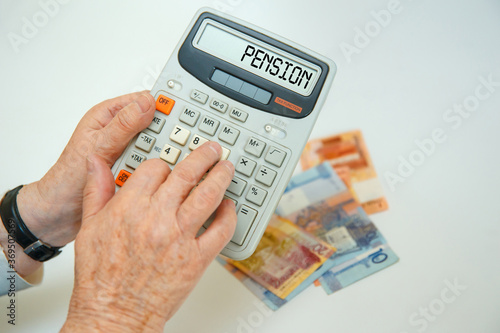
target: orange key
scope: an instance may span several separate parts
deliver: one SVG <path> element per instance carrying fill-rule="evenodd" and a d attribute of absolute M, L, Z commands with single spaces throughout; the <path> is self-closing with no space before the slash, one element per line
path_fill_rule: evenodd
<path fill-rule="evenodd" d="M 163 95 L 159 95 L 159 96 L 156 102 L 156 110 L 157 110 L 167 115 L 169 115 L 175 103 L 175 101 Z"/>
<path fill-rule="evenodd" d="M 115 181 L 116 184 L 121 187 L 125 182 L 131 175 L 131 173 L 125 170 L 121 170 L 118 175 Z"/>

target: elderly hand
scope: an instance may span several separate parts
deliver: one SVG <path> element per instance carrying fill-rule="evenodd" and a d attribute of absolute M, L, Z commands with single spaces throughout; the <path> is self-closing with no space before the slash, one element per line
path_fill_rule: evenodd
<path fill-rule="evenodd" d="M 124 150 L 132 138 L 151 123 L 155 110 L 155 102 L 153 97 L 146 91 L 126 95 L 105 101 L 91 108 L 80 121 L 66 147 L 57 162 L 40 181 L 24 186 L 21 190 L 17 198 L 20 215 L 32 233 L 41 240 L 53 246 L 62 246 L 74 240 L 79 230 L 82 216 L 82 196 L 87 176 L 86 159 L 89 154 L 98 154 L 108 166 L 112 165 Z M 27 276 L 36 270 L 41 264 L 31 259 L 19 249 L 17 258 L 16 269 L 20 275 Z M 7 249 L 7 234 L 4 228 L 0 224 L 0 243 Z"/>
<path fill-rule="evenodd" d="M 67 320 L 62 331 L 75 332 L 101 331 L 110 332 L 127 332 L 162 331 L 165 323 L 183 302 L 209 264 L 229 241 L 233 234 L 236 223 L 235 207 L 231 200 L 221 200 L 234 174 L 234 166 L 228 161 L 219 161 L 200 184 L 196 186 L 207 172 L 221 157 L 221 146 L 214 142 L 209 142 L 194 151 L 171 171 L 167 163 L 158 159 L 146 160 L 132 175 L 114 196 L 114 180 L 106 161 L 95 155 L 88 158 L 88 182 L 84 192 L 82 227 L 75 242 L 75 284 Z M 196 237 L 198 230 L 216 209 L 215 218 L 211 225 L 200 237 Z"/>
<path fill-rule="evenodd" d="M 32 199 L 26 206 L 25 212 L 20 212 L 24 220 L 33 218 L 33 223 L 30 227 L 31 231 L 38 237 L 51 245 L 58 246 L 66 244 L 74 239 L 80 227 L 82 204 L 82 195 L 86 180 L 86 157 L 91 154 L 99 154 L 110 167 L 114 163 L 134 136 L 150 124 L 154 115 L 155 107 L 155 102 L 152 96 L 146 92 L 125 95 L 105 101 L 95 106 L 87 112 L 78 125 L 65 149 L 56 163 L 42 179 L 33 186 L 26 188 L 26 192 L 30 192 L 45 209 L 35 209 Z"/>

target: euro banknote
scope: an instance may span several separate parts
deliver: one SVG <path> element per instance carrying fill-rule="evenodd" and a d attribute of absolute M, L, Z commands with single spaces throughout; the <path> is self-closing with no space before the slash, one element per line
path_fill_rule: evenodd
<path fill-rule="evenodd" d="M 301 157 L 301 164 L 303 171 L 328 161 L 335 169 L 341 178 L 348 186 L 356 199 L 360 203 L 367 214 L 371 214 L 386 210 L 388 209 L 388 204 L 383 192 L 382 186 L 378 178 L 361 131 L 356 130 L 324 138 L 310 140 L 306 145 Z"/>

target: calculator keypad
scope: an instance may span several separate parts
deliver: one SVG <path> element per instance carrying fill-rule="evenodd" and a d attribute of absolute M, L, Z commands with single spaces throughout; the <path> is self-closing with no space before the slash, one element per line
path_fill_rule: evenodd
<path fill-rule="evenodd" d="M 197 107 L 186 103 L 180 99 L 175 100 L 160 94 L 157 100 L 157 109 L 167 115 L 167 119 L 155 116 L 148 129 L 139 134 L 134 144 L 135 150 L 130 150 L 125 160 L 125 165 L 132 169 L 136 169 L 148 156 L 152 158 L 159 157 L 173 167 L 177 163 L 186 158 L 189 153 L 210 140 L 219 141 L 223 150 L 221 160 L 231 158 L 235 166 L 235 174 L 223 198 L 230 199 L 235 203 L 237 210 L 238 223 L 231 241 L 239 245 L 243 244 L 252 225 L 259 216 L 259 211 L 266 208 L 266 199 L 274 190 L 282 167 L 287 156 L 287 152 L 279 148 L 266 138 L 260 137 L 241 126 L 245 123 L 250 114 L 232 106 L 225 101 L 213 97 L 206 106 L 210 96 L 198 90 L 193 90 L 190 95 L 192 103 L 198 103 Z M 121 169 L 115 181 L 118 186 L 122 186 L 131 172 Z"/>

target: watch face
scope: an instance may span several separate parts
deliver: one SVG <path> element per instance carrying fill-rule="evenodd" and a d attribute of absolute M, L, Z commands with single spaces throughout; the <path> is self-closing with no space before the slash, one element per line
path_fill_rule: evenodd
<path fill-rule="evenodd" d="M 52 259 L 58 255 L 62 252 L 59 248 L 51 247 L 50 245 L 46 244 L 39 240 L 38 240 L 24 249 L 24 252 L 29 256 L 35 260 L 43 262 Z"/>

